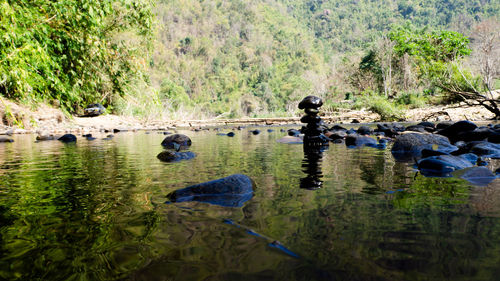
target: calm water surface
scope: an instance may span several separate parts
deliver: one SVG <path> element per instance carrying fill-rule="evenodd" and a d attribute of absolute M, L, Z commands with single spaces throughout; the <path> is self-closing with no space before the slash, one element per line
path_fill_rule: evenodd
<path fill-rule="evenodd" d="M 0 280 L 361 280 L 500 280 L 500 179 L 482 187 L 473 186 L 464 180 L 452 178 L 426 178 L 415 173 L 410 163 L 396 163 L 389 150 L 379 150 L 371 148 L 349 149 L 342 145 L 331 145 L 320 162 L 322 188 L 314 190 L 300 188 L 310 163 L 304 162 L 303 146 L 280 144 L 275 141 L 284 135 L 278 129 L 255 136 L 246 130 L 236 132 L 235 138 L 216 136 L 214 131 L 202 132 L 178 131 L 191 137 L 193 144 L 190 150 L 197 154 L 196 159 L 172 163 L 162 163 L 155 156 L 163 150 L 160 144 L 165 135 L 143 132 L 118 134 L 111 141 L 79 139 L 76 144 L 64 144 L 57 141 L 34 143 L 34 136 L 14 136 L 15 143 L 0 145 Z M 236 173 L 246 174 L 256 182 L 255 196 L 241 208 L 230 208 L 195 202 L 166 204 L 168 193 L 186 186 L 227 176 Z M 496 169 L 500 163 L 493 161 L 489 166 Z"/>

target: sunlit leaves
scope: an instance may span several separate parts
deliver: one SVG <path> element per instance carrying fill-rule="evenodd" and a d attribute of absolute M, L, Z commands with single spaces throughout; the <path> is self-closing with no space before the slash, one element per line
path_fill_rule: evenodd
<path fill-rule="evenodd" d="M 0 82 L 0 94 L 23 101 L 30 100 L 59 100 L 65 110 L 74 111 L 88 103 L 95 102 L 109 103 L 117 95 L 123 95 L 127 86 L 138 74 L 137 53 L 146 54 L 153 19 L 148 0 L 129 1 L 121 0 L 112 1 L 80 0 L 39 1 L 21 0 L 23 1 L 3 1 L 0 5 L 0 73 L 3 78 Z M 133 41 L 115 40 L 124 31 L 134 34 Z M 130 9 L 123 8 L 131 2 Z"/>

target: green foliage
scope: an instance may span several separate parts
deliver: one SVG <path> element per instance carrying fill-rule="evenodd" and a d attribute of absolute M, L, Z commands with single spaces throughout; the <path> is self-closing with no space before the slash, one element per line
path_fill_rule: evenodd
<path fill-rule="evenodd" d="M 470 41 L 464 35 L 457 32 L 442 30 L 429 32 L 425 29 L 417 29 L 408 24 L 405 26 L 397 26 L 388 33 L 390 39 L 395 42 L 394 50 L 400 57 L 406 53 L 415 58 L 420 62 L 422 61 L 427 63 L 438 62 L 448 62 L 471 54 L 471 50 L 468 45 Z"/>
<path fill-rule="evenodd" d="M 403 118 L 403 114 L 402 110 L 398 104 L 392 102 L 387 98 L 383 96 L 371 91 L 367 91 L 362 93 L 360 98 L 357 99 L 354 105 L 355 108 L 366 108 L 380 115 L 380 121 L 397 121 Z"/>
<path fill-rule="evenodd" d="M 159 38 L 154 55 L 150 64 L 153 84 L 160 85 L 160 92 L 175 111 L 183 106 L 185 110 L 194 104 L 200 107 L 200 114 L 216 117 L 265 116 L 271 113 L 291 115 L 295 112 L 297 103 L 306 95 L 313 94 L 324 96 L 331 82 L 326 79 L 331 73 L 326 63 L 321 57 L 319 47 L 314 44 L 314 38 L 302 24 L 282 11 L 276 6 L 263 1 L 250 2 L 239 0 L 210 2 L 190 0 L 186 1 L 160 1 L 157 7 L 160 23 Z"/>
<path fill-rule="evenodd" d="M 429 97 L 422 93 L 416 92 L 401 92 L 395 99 L 395 103 L 402 106 L 406 106 L 410 108 L 421 108 L 425 106 L 429 103 Z"/>
<path fill-rule="evenodd" d="M 350 1 L 331 0 L 325 1 L 296 0 L 254 1 L 232 0 L 227 1 L 107 0 L 0 1 L 0 94 L 9 98 L 27 102 L 58 100 L 65 110 L 75 112 L 88 103 L 100 102 L 124 112 L 158 112 L 161 107 L 169 114 L 198 111 L 199 115 L 217 117 L 295 115 L 298 100 L 311 94 L 338 101 L 348 92 L 377 91 L 392 97 L 396 92 L 422 91 L 436 86 L 430 82 L 446 72 L 447 63 L 469 54 L 468 41 L 463 35 L 448 30 L 468 31 L 474 22 L 499 14 L 500 4 L 494 1 L 432 1 L 418 0 L 410 2 L 398 0 Z M 374 42 L 387 32 L 395 44 L 392 62 L 394 76 L 387 76 L 387 63 Z M 359 59 L 359 50 L 369 50 L 356 67 L 357 73 L 344 72 L 341 54 Z M 404 54 L 411 55 L 410 63 L 417 80 L 409 84 L 400 63 Z M 141 104 L 124 105 L 125 100 L 143 100 L 158 110 L 134 108 Z M 152 1 L 156 4 L 154 9 L 158 25 L 153 24 Z M 150 57 L 151 46 L 154 51 Z"/>
<path fill-rule="evenodd" d="M 81 106 L 94 102 L 110 103 L 115 95 L 124 95 L 133 77 L 142 75 L 139 71 L 144 48 L 151 34 L 152 20 L 150 5 L 147 1 L 108 0 L 104 1 L 85 0 L 31 1 L 26 0 L 14 1 L 2 0 L 0 4 L 0 94 L 6 97 L 22 101 L 42 101 L 59 100 L 62 107 L 69 111 L 75 111 Z"/>

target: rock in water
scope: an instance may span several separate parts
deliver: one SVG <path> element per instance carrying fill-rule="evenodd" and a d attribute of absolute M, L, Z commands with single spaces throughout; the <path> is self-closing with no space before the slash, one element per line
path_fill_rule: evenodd
<path fill-rule="evenodd" d="M 241 174 L 235 174 L 230 176 L 223 178 L 190 186 L 182 189 L 177 190 L 167 195 L 167 196 L 171 202 L 183 202 L 194 201 L 227 207 L 242 207 L 244 203 L 253 197 L 254 183 L 248 176 Z"/>
<path fill-rule="evenodd" d="M 254 135 L 256 135 L 260 134 L 260 130 L 256 129 L 257 130 L 253 130 L 250 132 Z"/>
<path fill-rule="evenodd" d="M 450 155 L 438 155 L 436 156 L 432 156 L 422 159 L 418 163 L 418 167 L 421 173 L 426 176 L 449 176 L 451 172 L 462 169 L 469 168 L 473 166 L 470 161 L 466 158 Z"/>
<path fill-rule="evenodd" d="M 489 158 L 500 159 L 500 144 L 496 144 L 488 142 L 483 141 L 481 142 L 472 142 L 468 145 L 471 147 L 469 151 L 479 156 L 481 156 L 485 158 Z"/>
<path fill-rule="evenodd" d="M 65 143 L 73 142 L 76 142 L 77 140 L 76 136 L 72 134 L 66 134 L 57 139 Z"/>
<path fill-rule="evenodd" d="M 169 135 L 162 141 L 161 145 L 169 149 L 176 149 L 177 147 L 181 149 L 185 149 L 192 145 L 191 144 L 191 140 L 188 136 L 181 134 L 171 134 L 173 135 Z"/>
<path fill-rule="evenodd" d="M 4 137 L 0 137 L 0 143 L 9 143 L 14 142 L 14 140 L 10 138 Z"/>
<path fill-rule="evenodd" d="M 491 183 L 491 182 L 497 178 L 487 167 L 479 167 L 475 166 L 477 167 L 473 167 L 461 170 L 453 173 L 454 176 L 464 179 L 468 181 L 472 184 L 478 186 L 486 186 Z"/>
<path fill-rule="evenodd" d="M 398 160 L 410 160 L 414 157 L 420 157 L 423 149 L 437 150 L 443 152 L 450 153 L 459 149 L 455 146 L 451 145 L 449 141 L 446 137 L 440 135 L 432 134 L 410 133 L 399 135 L 396 139 L 391 151 L 394 157 Z"/>
<path fill-rule="evenodd" d="M 439 134 L 448 137 L 449 141 L 453 143 L 460 140 L 459 135 L 462 133 L 475 130 L 477 127 L 477 125 L 469 121 L 459 121 L 445 128 L 438 131 L 436 132 Z"/>
<path fill-rule="evenodd" d="M 182 160 L 188 160 L 193 158 L 197 156 L 192 152 L 188 151 L 189 152 L 179 152 L 167 151 L 163 151 L 157 155 L 157 157 L 160 161 L 167 162 L 176 162 Z"/>
<path fill-rule="evenodd" d="M 286 136 L 277 140 L 278 143 L 291 144 L 303 144 L 303 139 L 299 137 L 290 136 Z"/>
<path fill-rule="evenodd" d="M 350 134 L 352 135 L 347 135 L 345 138 L 345 142 L 348 147 L 360 147 L 365 145 L 368 146 L 373 146 L 377 145 L 377 141 L 373 138 L 362 135 L 354 134 Z"/>

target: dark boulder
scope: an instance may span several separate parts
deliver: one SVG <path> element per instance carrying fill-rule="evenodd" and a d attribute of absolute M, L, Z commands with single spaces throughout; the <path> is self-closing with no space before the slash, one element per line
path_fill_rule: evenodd
<path fill-rule="evenodd" d="M 196 156 L 193 152 L 187 151 L 189 152 L 183 152 L 165 151 L 161 151 L 157 156 L 157 157 L 160 161 L 167 162 L 176 162 L 182 160 L 188 160 L 193 158 Z"/>
<path fill-rule="evenodd" d="M 351 134 L 357 134 L 355 129 L 354 128 L 350 128 L 350 129 L 346 131 L 346 134 L 350 135 Z"/>
<path fill-rule="evenodd" d="M 253 181 L 248 176 L 241 174 L 236 174 L 223 178 L 190 186 L 182 189 L 177 190 L 167 195 L 167 198 L 172 202 L 183 202 L 194 201 L 227 207 L 242 207 L 244 203 L 252 198 L 255 186 Z"/>
<path fill-rule="evenodd" d="M 323 104 L 322 99 L 318 97 L 314 96 L 307 96 L 298 104 L 299 109 L 305 109 L 309 108 L 316 109 L 322 106 Z"/>
<path fill-rule="evenodd" d="M 444 136 L 448 137 L 449 141 L 453 143 L 460 140 L 459 135 L 464 133 L 465 132 L 474 131 L 477 127 L 477 125 L 469 121 L 459 121 L 443 129 L 436 131 L 436 133 Z"/>
<path fill-rule="evenodd" d="M 66 134 L 57 139 L 65 143 L 74 142 L 78 141 L 77 140 L 77 137 L 75 135 L 71 134 Z"/>
<path fill-rule="evenodd" d="M 347 131 L 347 129 L 339 125 L 335 125 L 331 128 L 329 129 L 332 131 Z"/>
<path fill-rule="evenodd" d="M 350 147 L 354 147 L 369 146 L 373 147 L 377 145 L 377 141 L 374 138 L 366 136 L 363 136 L 355 134 L 350 134 L 345 137 L 345 142 L 346 146 Z"/>
<path fill-rule="evenodd" d="M 454 122 L 450 121 L 443 121 L 445 122 L 441 122 L 436 125 L 436 129 L 439 130 L 444 129 L 454 124 Z"/>
<path fill-rule="evenodd" d="M 489 142 L 483 141 L 481 142 L 472 142 L 468 144 L 469 150 L 470 152 L 482 157 L 486 158 L 490 158 L 499 159 L 500 157 L 500 144 L 491 143 Z"/>
<path fill-rule="evenodd" d="M 411 131 L 423 133 L 427 132 L 424 126 L 418 125 L 413 125 L 406 127 L 405 131 Z"/>
<path fill-rule="evenodd" d="M 422 126 L 426 128 L 428 128 L 435 129 L 436 127 L 434 123 L 426 121 L 424 121 L 419 123 L 416 125 Z"/>
<path fill-rule="evenodd" d="M 467 142 L 474 141 L 482 141 L 490 137 L 490 136 L 499 135 L 498 133 L 497 133 L 493 130 L 487 127 L 483 127 L 479 128 L 474 129 L 476 130 L 470 131 L 462 132 L 457 135 L 457 139 L 463 141 Z"/>
<path fill-rule="evenodd" d="M 261 131 L 257 129 L 253 130 L 250 132 L 254 135 L 256 135 L 260 134 Z"/>
<path fill-rule="evenodd" d="M 296 137 L 300 135 L 302 133 L 299 130 L 295 129 L 289 129 L 287 132 L 288 135 L 290 136 L 294 136 Z"/>
<path fill-rule="evenodd" d="M 175 150 L 183 149 L 187 149 L 190 145 L 191 147 L 191 140 L 188 136 L 181 134 L 173 134 L 166 137 L 165 137 L 161 144 L 164 147 L 170 149 L 177 149 Z"/>
<path fill-rule="evenodd" d="M 300 120 L 301 123 L 319 123 L 321 121 L 321 117 L 317 115 L 304 115 Z"/>
<path fill-rule="evenodd" d="M 325 136 L 332 140 L 340 139 L 344 139 L 345 138 L 347 134 L 346 131 L 341 130 L 337 130 L 335 131 L 328 131 L 324 133 Z"/>
<path fill-rule="evenodd" d="M 410 160 L 415 157 L 420 157 L 422 149 L 437 150 L 442 152 L 449 153 L 459 149 L 455 146 L 451 145 L 447 138 L 443 136 L 434 134 L 407 133 L 405 134 L 399 135 L 396 139 L 391 151 L 394 157 L 398 160 Z"/>
<path fill-rule="evenodd" d="M 451 173 L 457 170 L 468 168 L 474 166 L 470 161 L 459 156 L 447 155 L 439 155 L 437 156 L 432 156 L 425 158 L 421 159 L 417 164 L 418 168 L 423 175 L 428 176 L 450 176 L 450 172 Z"/>
<path fill-rule="evenodd" d="M 444 155 L 448 155 L 450 154 L 445 152 L 429 149 L 423 149 L 421 152 L 421 157 L 424 158 L 432 156 Z"/>
<path fill-rule="evenodd" d="M 235 136 L 235 133 L 234 132 L 230 132 L 228 133 L 217 133 L 216 135 L 220 136 L 224 136 L 233 137 Z"/>
<path fill-rule="evenodd" d="M 0 137 L 0 143 L 9 143 L 14 142 L 14 140 L 10 138 L 4 137 Z"/>
<path fill-rule="evenodd" d="M 105 113 L 106 109 L 105 108 L 102 104 L 98 103 L 94 104 L 91 104 L 87 106 L 84 110 L 84 116 L 91 117 L 98 116 L 104 113 Z"/>
<path fill-rule="evenodd" d="M 488 135 L 487 141 L 493 143 L 500 144 L 500 132 L 496 132 L 495 130 L 495 133 L 489 136 Z"/>
<path fill-rule="evenodd" d="M 373 129 L 367 126 L 360 126 L 357 131 L 358 134 L 361 135 L 369 135 L 373 133 Z"/>
<path fill-rule="evenodd" d="M 385 136 L 392 138 L 398 135 L 399 135 L 399 133 L 397 129 L 392 126 L 390 126 L 386 124 L 377 124 L 377 128 L 375 131 L 375 132 L 384 133 Z"/>

